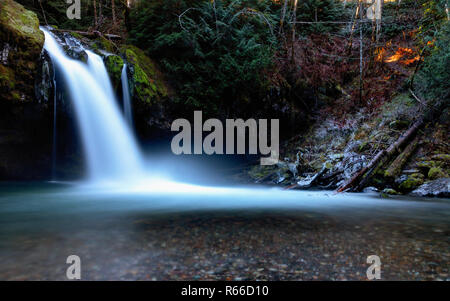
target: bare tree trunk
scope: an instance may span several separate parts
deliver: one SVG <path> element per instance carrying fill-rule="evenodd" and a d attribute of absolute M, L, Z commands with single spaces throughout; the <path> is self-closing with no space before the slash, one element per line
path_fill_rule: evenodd
<path fill-rule="evenodd" d="M 382 17 L 383 5 L 384 1 L 380 0 L 376 0 L 376 9 L 378 10 L 379 14 L 376 19 L 376 42 L 378 43 L 379 40 L 382 23 Z"/>
<path fill-rule="evenodd" d="M 57 29 L 51 29 L 52 32 L 64 32 L 75 33 L 84 36 L 88 38 L 96 38 L 100 36 L 104 36 L 106 38 L 110 40 L 118 40 L 122 39 L 122 37 L 118 35 L 112 34 L 103 34 L 97 31 L 86 32 L 86 31 L 69 30 Z"/>
<path fill-rule="evenodd" d="M 97 12 L 97 5 L 96 0 L 93 0 L 94 14 L 94 27 L 96 30 L 98 25 Z"/>
<path fill-rule="evenodd" d="M 401 0 L 397 0 L 397 4 L 396 9 L 395 18 L 397 21 L 399 14 L 399 9 L 401 4 Z"/>
<path fill-rule="evenodd" d="M 48 24 L 45 13 L 41 0 L 39 0 L 39 2 L 42 12 L 44 20 L 47 26 L 48 26 Z"/>
<path fill-rule="evenodd" d="M 102 7 L 102 3 L 101 0 L 99 0 L 99 9 L 98 24 L 99 26 L 102 25 L 103 21 Z"/>
<path fill-rule="evenodd" d="M 349 46 L 348 53 L 351 53 L 352 48 L 353 44 L 353 35 L 355 27 L 359 13 L 360 6 L 358 2 L 358 5 L 356 7 L 355 15 L 351 17 L 353 18 L 351 28 L 349 40 Z"/>
<path fill-rule="evenodd" d="M 289 0 L 285 0 L 284 3 L 282 10 L 281 18 L 280 19 L 280 24 L 279 33 L 280 35 L 284 24 L 284 20 L 286 15 L 287 7 L 287 3 L 288 5 Z"/>
<path fill-rule="evenodd" d="M 112 14 L 113 24 L 116 25 L 116 20 L 115 5 L 115 1 L 113 0 L 111 0 L 111 4 Z"/>
<path fill-rule="evenodd" d="M 297 18 L 296 13 L 298 0 L 294 0 L 293 18 L 292 29 L 292 47 L 291 52 L 292 58 L 292 62 L 296 62 L 294 60 L 294 45 L 296 33 L 296 20 Z"/>

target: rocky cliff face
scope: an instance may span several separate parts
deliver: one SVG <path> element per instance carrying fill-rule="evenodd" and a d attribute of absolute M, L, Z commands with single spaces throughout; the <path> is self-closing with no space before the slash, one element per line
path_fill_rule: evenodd
<path fill-rule="evenodd" d="M 40 57 L 44 41 L 44 35 L 39 29 L 39 22 L 37 16 L 12 0 L 0 0 L 0 7 L 0 180 L 31 179 L 42 177 L 49 177 L 51 164 L 50 158 L 52 125 L 51 110 L 46 103 L 40 103 L 35 96 L 35 81 L 42 67 Z"/>
<path fill-rule="evenodd" d="M 34 81 L 38 66 L 38 61 L 44 42 L 44 35 L 39 29 L 39 22 L 37 16 L 32 12 L 25 9 L 19 4 L 11 0 L 2 0 L 0 3 L 0 92 L 2 96 L 2 101 L 32 101 L 34 98 Z"/>

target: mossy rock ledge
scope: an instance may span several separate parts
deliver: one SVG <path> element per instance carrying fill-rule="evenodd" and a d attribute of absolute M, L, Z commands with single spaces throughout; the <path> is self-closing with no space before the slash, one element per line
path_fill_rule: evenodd
<path fill-rule="evenodd" d="M 123 59 L 120 56 L 116 55 L 109 55 L 104 59 L 105 65 L 111 80 L 114 90 L 118 91 L 118 89 L 121 84 L 121 76 L 124 63 Z"/>
<path fill-rule="evenodd" d="M 32 101 L 34 98 L 34 81 L 38 66 L 39 59 L 43 46 L 45 38 L 43 32 L 39 30 L 39 22 L 38 18 L 34 12 L 27 10 L 21 5 L 11 0 L 0 0 L 0 91 L 3 101 L 14 101 L 19 102 Z"/>
<path fill-rule="evenodd" d="M 131 76 L 130 83 L 131 83 L 130 88 L 132 96 L 136 103 L 152 105 L 160 102 L 169 96 L 169 89 L 165 83 L 161 72 L 157 68 L 155 63 L 140 49 L 131 45 L 126 45 L 121 47 L 121 51 L 126 61 Z"/>

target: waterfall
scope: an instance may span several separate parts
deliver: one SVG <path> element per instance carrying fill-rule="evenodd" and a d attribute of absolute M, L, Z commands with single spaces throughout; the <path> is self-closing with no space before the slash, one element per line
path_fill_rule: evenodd
<path fill-rule="evenodd" d="M 123 100 L 125 118 L 131 127 L 133 123 L 132 111 L 130 95 L 128 79 L 127 72 L 127 66 L 128 65 L 124 64 L 121 75 L 121 79 L 123 95 Z"/>
<path fill-rule="evenodd" d="M 142 157 L 137 143 L 118 106 L 103 60 L 93 52 L 86 50 L 88 57 L 88 64 L 70 58 L 65 54 L 56 40 L 50 32 L 45 29 L 41 28 L 45 35 L 45 42 L 44 47 L 49 54 L 56 68 L 60 70 L 67 84 L 71 99 L 74 105 L 77 120 L 80 131 L 87 163 L 90 179 L 95 181 L 112 180 L 122 181 L 139 177 L 144 173 L 142 169 Z"/>
<path fill-rule="evenodd" d="M 53 115 L 53 134 L 52 155 L 52 180 L 55 181 L 56 179 L 56 171 L 57 141 L 57 100 L 56 79 L 56 73 L 53 67 L 53 88 L 54 92 Z"/>

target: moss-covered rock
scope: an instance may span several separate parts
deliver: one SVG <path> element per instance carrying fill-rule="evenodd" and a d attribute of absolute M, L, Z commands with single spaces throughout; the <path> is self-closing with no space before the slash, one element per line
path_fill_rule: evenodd
<path fill-rule="evenodd" d="M 420 173 L 415 173 L 410 175 L 409 174 L 408 178 L 399 185 L 399 189 L 403 191 L 410 191 L 418 187 L 424 183 L 424 175 Z"/>
<path fill-rule="evenodd" d="M 121 75 L 124 64 L 124 63 L 123 59 L 119 56 L 115 55 L 110 55 L 105 58 L 105 65 L 108 72 L 110 76 L 114 89 L 117 91 L 117 90 L 121 83 Z"/>
<path fill-rule="evenodd" d="M 448 154 L 435 154 L 437 155 L 433 155 L 432 158 L 434 160 L 443 162 L 450 163 L 450 155 Z"/>
<path fill-rule="evenodd" d="M 448 177 L 444 171 L 439 167 L 433 167 L 429 169 L 428 174 L 428 178 L 432 180 L 436 180 L 435 179 Z"/>
<path fill-rule="evenodd" d="M 105 51 L 109 53 L 116 53 L 116 46 L 109 40 L 102 36 L 100 36 L 96 38 L 91 45 L 92 49 L 95 51 L 101 50 Z"/>
<path fill-rule="evenodd" d="M 128 45 L 122 47 L 122 51 L 126 60 L 129 65 L 132 76 L 131 94 L 139 103 L 153 104 L 163 98 L 168 96 L 168 89 L 159 70 L 157 68 L 154 62 L 148 57 L 147 57 L 143 51 L 134 46 Z"/>
<path fill-rule="evenodd" d="M 39 29 L 39 22 L 35 13 L 27 10 L 21 5 L 11 0 L 0 0 L 0 92 L 2 95 L 2 99 L 9 101 L 24 101 L 33 99 L 34 91 L 34 79 L 37 69 L 37 64 L 44 42 L 44 34 Z"/>
<path fill-rule="evenodd" d="M 392 195 L 396 195 L 401 194 L 395 190 L 391 188 L 385 188 L 382 192 L 382 194 Z"/>

